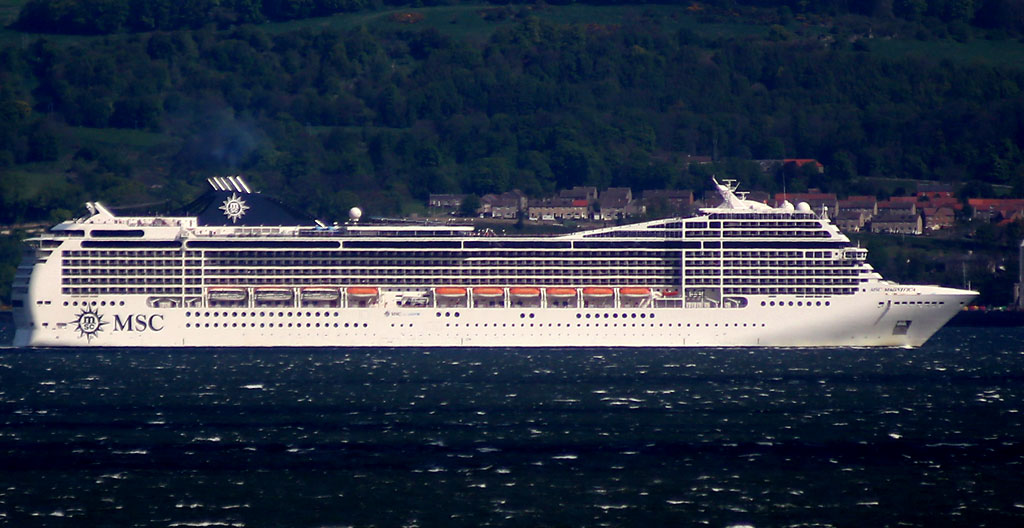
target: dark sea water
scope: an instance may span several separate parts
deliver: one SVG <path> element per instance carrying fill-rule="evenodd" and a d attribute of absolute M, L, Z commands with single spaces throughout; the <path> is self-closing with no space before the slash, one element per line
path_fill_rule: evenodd
<path fill-rule="evenodd" d="M 344 349 L 198 350 L 0 350 L 0 526 L 326 527 L 345 526 L 779 526 L 1024 526 L 1024 329 L 946 328 L 921 349 L 775 350 L 764 349 L 634 350 L 348 350 Z"/>

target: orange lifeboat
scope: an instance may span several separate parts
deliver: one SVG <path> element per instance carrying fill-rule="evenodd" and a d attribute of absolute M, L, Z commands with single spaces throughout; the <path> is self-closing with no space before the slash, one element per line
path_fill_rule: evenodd
<path fill-rule="evenodd" d="M 612 288 L 598 287 L 587 287 L 582 290 L 583 295 L 587 297 L 611 297 L 614 293 Z"/>
<path fill-rule="evenodd" d="M 487 298 L 502 297 L 504 294 L 504 289 L 497 287 L 479 287 L 471 289 L 475 297 Z"/>
<path fill-rule="evenodd" d="M 624 287 L 619 289 L 620 296 L 631 297 L 645 297 L 650 296 L 651 290 L 645 287 Z"/>
<path fill-rule="evenodd" d="M 517 287 L 509 289 L 510 295 L 518 297 L 538 297 L 540 294 L 540 289 L 533 287 Z"/>
<path fill-rule="evenodd" d="M 467 289 L 462 287 L 439 287 L 435 289 L 435 294 L 440 297 L 451 298 L 465 297 L 467 293 Z"/>
<path fill-rule="evenodd" d="M 576 288 L 571 288 L 554 287 L 546 289 L 546 296 L 554 298 L 568 298 L 575 297 L 577 293 Z"/>
<path fill-rule="evenodd" d="M 662 294 L 663 297 L 675 297 L 679 296 L 679 291 L 677 290 L 670 290 L 666 291 L 663 291 Z"/>
<path fill-rule="evenodd" d="M 346 291 L 349 296 L 356 298 L 367 298 L 376 297 L 378 294 L 378 289 L 374 287 L 349 287 Z"/>

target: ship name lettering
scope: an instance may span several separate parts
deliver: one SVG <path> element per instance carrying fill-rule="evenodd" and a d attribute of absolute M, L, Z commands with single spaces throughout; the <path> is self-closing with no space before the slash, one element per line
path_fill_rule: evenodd
<path fill-rule="evenodd" d="M 148 315 L 144 314 L 127 315 L 123 320 L 119 315 L 114 315 L 114 331 L 129 331 L 142 332 L 148 330 L 158 332 L 164 329 L 164 316 L 159 314 Z"/>

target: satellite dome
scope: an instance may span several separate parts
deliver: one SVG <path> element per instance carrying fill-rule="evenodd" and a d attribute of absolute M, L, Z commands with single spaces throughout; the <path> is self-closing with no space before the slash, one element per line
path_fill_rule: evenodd
<path fill-rule="evenodd" d="M 362 212 L 360 208 L 356 207 L 352 207 L 349 211 L 348 215 L 349 215 L 350 220 L 354 221 L 358 221 L 362 216 Z"/>
<path fill-rule="evenodd" d="M 790 211 L 794 210 L 794 207 L 792 203 L 787 200 L 784 200 L 780 207 L 781 209 L 786 211 Z"/>
<path fill-rule="evenodd" d="M 796 210 L 802 212 L 812 212 L 811 206 L 806 202 L 799 202 L 796 207 Z"/>

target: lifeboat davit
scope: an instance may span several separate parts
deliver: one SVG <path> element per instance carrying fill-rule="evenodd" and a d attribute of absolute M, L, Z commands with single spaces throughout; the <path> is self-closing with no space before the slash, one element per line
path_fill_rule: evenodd
<path fill-rule="evenodd" d="M 650 288 L 642 287 L 624 287 L 619 289 L 620 296 L 631 297 L 646 297 L 650 296 L 651 292 Z"/>
<path fill-rule="evenodd" d="M 374 287 L 349 287 L 346 291 L 349 296 L 355 298 L 370 298 L 378 296 L 378 289 Z"/>
<path fill-rule="evenodd" d="M 242 288 L 209 288 L 209 299 L 213 301 L 228 302 L 237 302 L 246 300 L 247 296 L 247 290 Z"/>
<path fill-rule="evenodd" d="M 547 297 L 554 298 L 571 298 L 576 296 L 577 292 L 575 288 L 565 288 L 553 287 L 546 289 L 546 293 Z"/>
<path fill-rule="evenodd" d="M 471 289 L 475 297 L 487 298 L 502 297 L 504 294 L 504 289 L 497 287 L 479 287 Z"/>
<path fill-rule="evenodd" d="M 264 287 L 255 289 L 255 299 L 258 301 L 283 302 L 292 300 L 293 295 L 291 288 L 282 288 Z"/>
<path fill-rule="evenodd" d="M 520 297 L 539 297 L 540 293 L 540 289 L 533 287 L 516 287 L 514 288 L 510 288 L 509 292 L 511 296 Z"/>
<path fill-rule="evenodd" d="M 332 301 L 336 300 L 340 297 L 340 293 L 336 288 L 322 287 L 308 287 L 302 289 L 302 300 L 307 301 Z M 350 295 L 354 295 L 351 292 L 352 288 L 349 288 Z M 376 295 L 376 289 L 374 289 L 374 295 Z"/>
<path fill-rule="evenodd" d="M 613 296 L 614 292 L 612 288 L 596 287 L 587 287 L 582 290 L 583 295 L 587 297 L 600 298 Z"/>
<path fill-rule="evenodd" d="M 440 297 L 451 298 L 455 298 L 462 297 L 466 296 L 467 289 L 462 287 L 439 287 L 435 289 L 435 294 Z"/>

